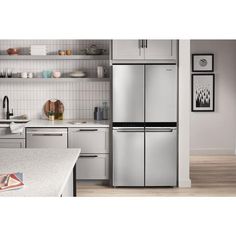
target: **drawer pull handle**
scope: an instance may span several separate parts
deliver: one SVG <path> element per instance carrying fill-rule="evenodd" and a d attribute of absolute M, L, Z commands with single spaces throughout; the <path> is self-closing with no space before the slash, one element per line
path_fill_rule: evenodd
<path fill-rule="evenodd" d="M 77 131 L 98 131 L 98 129 L 80 129 Z"/>
<path fill-rule="evenodd" d="M 32 134 L 32 136 L 63 136 L 63 134 L 55 134 L 57 133 L 53 134 L 51 134 L 47 133 L 49 134 L 43 133 L 41 134 Z"/>
<path fill-rule="evenodd" d="M 98 157 L 98 155 L 80 155 L 81 158 L 94 158 Z"/>

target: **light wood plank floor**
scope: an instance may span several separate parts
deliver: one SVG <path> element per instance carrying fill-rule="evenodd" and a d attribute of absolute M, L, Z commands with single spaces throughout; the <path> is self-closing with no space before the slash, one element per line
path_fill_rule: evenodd
<path fill-rule="evenodd" d="M 190 175 L 192 182 L 192 188 L 114 188 L 106 186 L 77 182 L 77 196 L 80 197 L 131 197 L 137 196 L 141 197 L 150 196 L 150 197 L 161 196 L 177 197 L 178 196 L 236 196 L 236 156 L 193 156 L 190 160 Z"/>

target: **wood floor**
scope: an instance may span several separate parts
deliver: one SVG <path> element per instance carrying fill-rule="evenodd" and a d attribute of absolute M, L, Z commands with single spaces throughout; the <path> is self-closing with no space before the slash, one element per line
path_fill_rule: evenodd
<path fill-rule="evenodd" d="M 107 186 L 103 186 L 99 184 L 92 184 L 77 182 L 77 196 L 80 197 L 129 197 L 137 196 L 142 197 L 148 196 L 152 197 L 157 196 L 167 196 L 171 197 L 186 196 L 236 196 L 236 156 L 193 156 L 190 160 L 190 175 L 192 183 L 192 188 L 114 188 Z"/>

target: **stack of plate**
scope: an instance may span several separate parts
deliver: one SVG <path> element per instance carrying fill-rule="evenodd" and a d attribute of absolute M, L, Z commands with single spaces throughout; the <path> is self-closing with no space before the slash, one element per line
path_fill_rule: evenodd
<path fill-rule="evenodd" d="M 73 72 L 69 75 L 73 78 L 80 78 L 85 77 L 86 73 L 85 75 L 85 72 L 78 70 Z"/>
<path fill-rule="evenodd" d="M 30 50 L 30 54 L 33 55 L 47 55 L 47 50 L 46 45 L 31 45 Z"/>

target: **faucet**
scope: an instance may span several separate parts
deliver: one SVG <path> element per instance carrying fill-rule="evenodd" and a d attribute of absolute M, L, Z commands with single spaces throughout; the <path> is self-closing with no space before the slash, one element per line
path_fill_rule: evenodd
<path fill-rule="evenodd" d="M 13 116 L 13 108 L 11 113 L 10 114 L 9 109 L 9 100 L 8 96 L 4 96 L 3 103 L 3 108 L 5 108 L 5 102 L 7 102 L 7 108 L 6 115 L 6 119 L 10 119 L 10 116 Z"/>

